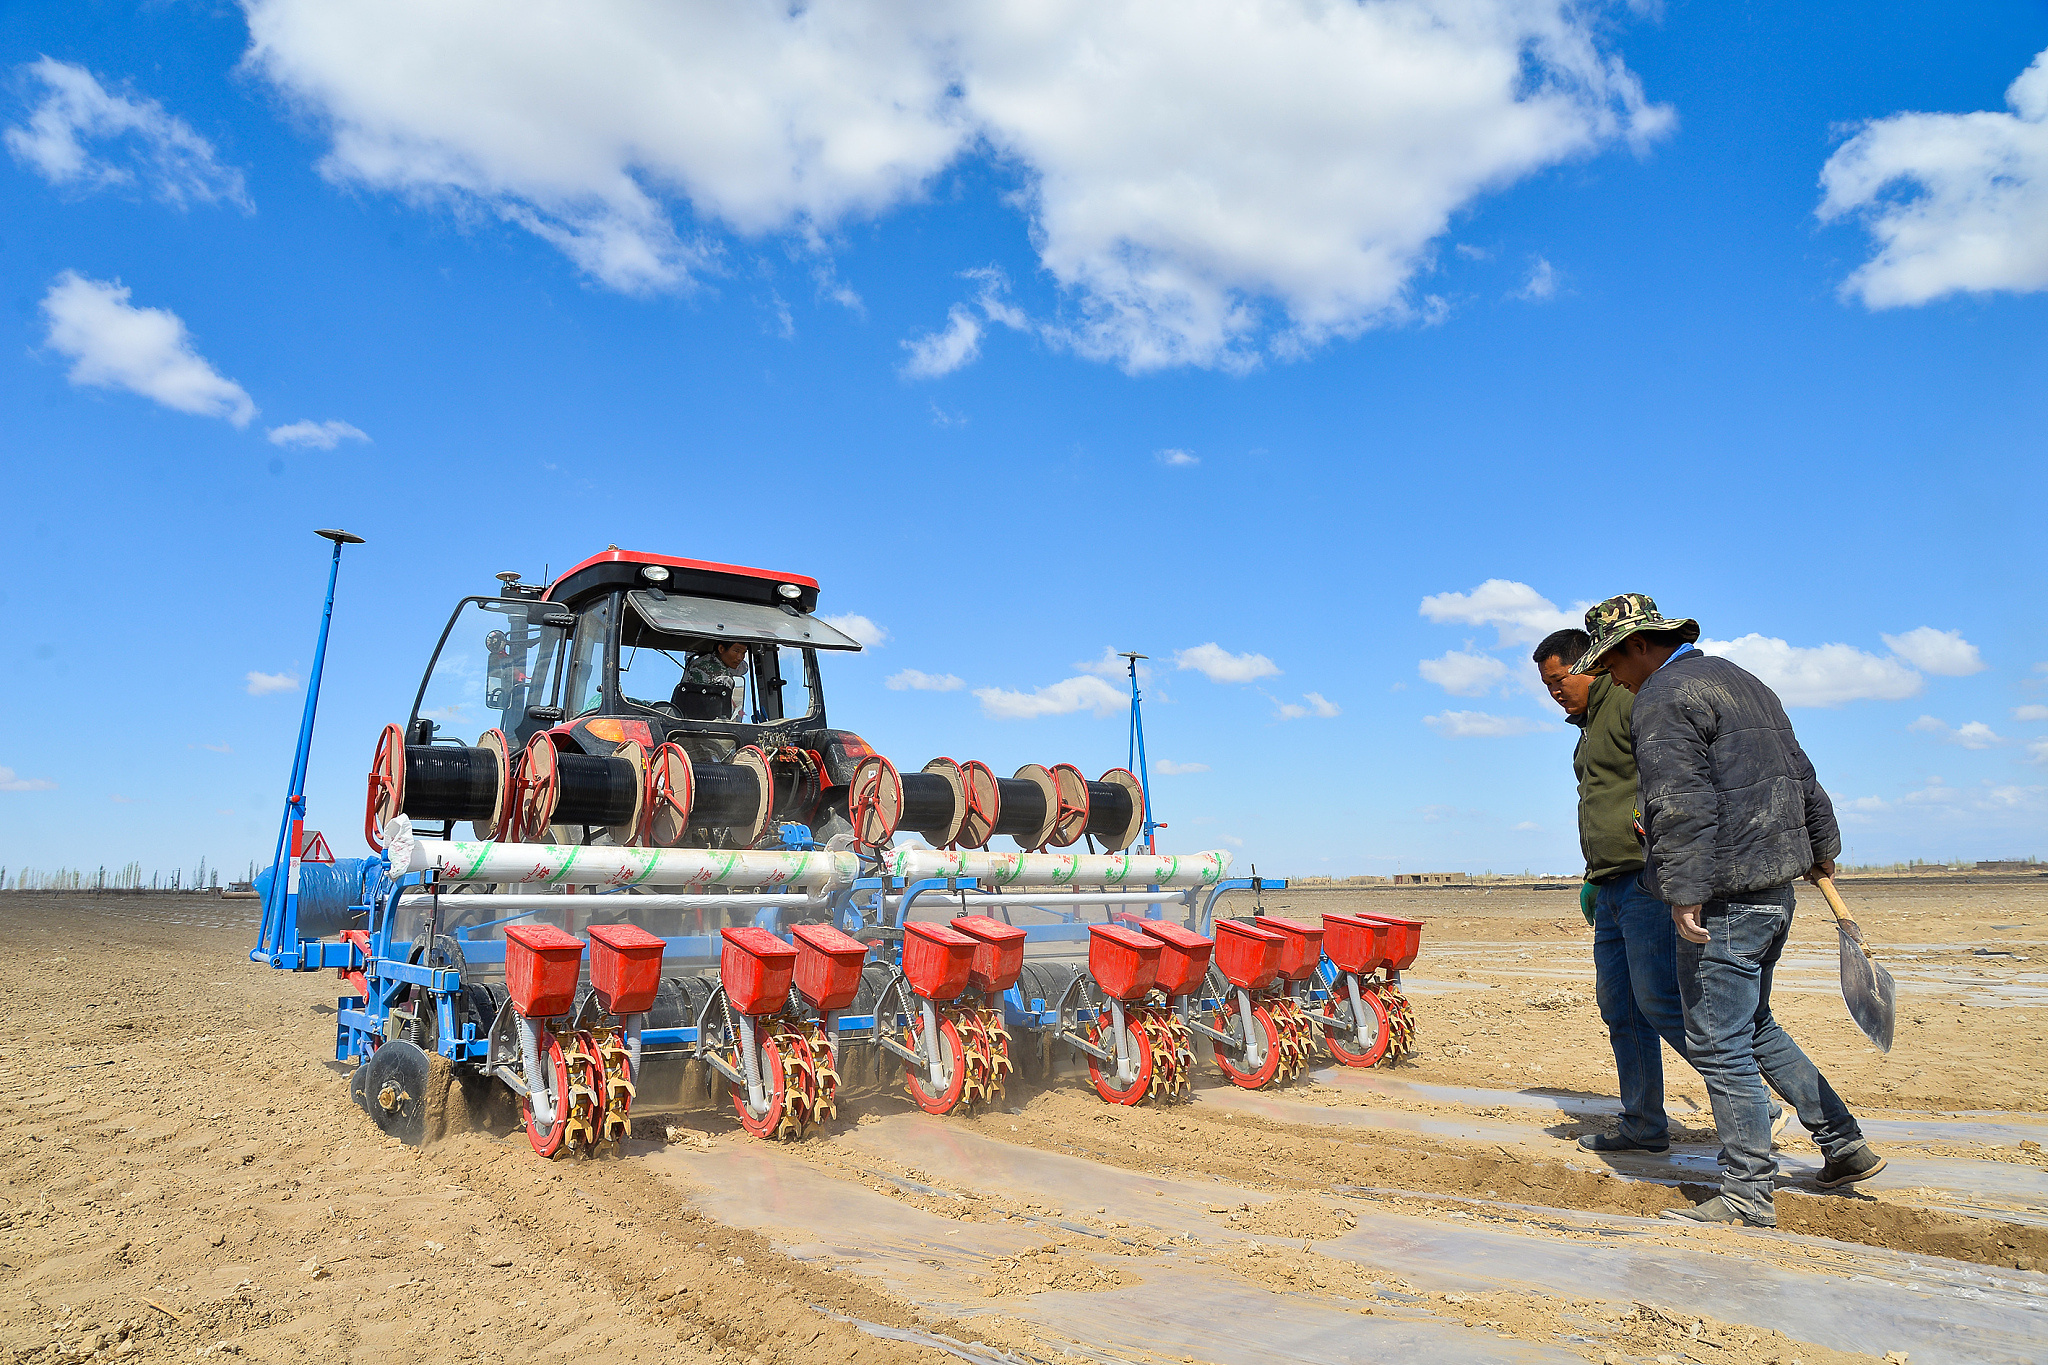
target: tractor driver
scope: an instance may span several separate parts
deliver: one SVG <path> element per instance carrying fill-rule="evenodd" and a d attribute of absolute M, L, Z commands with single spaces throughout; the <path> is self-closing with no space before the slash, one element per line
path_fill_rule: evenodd
<path fill-rule="evenodd" d="M 741 706 L 747 654 L 747 644 L 737 641 L 725 641 L 714 645 L 712 649 L 692 657 L 685 669 L 682 680 L 685 685 L 719 688 L 731 694 L 731 716 L 736 719 Z"/>

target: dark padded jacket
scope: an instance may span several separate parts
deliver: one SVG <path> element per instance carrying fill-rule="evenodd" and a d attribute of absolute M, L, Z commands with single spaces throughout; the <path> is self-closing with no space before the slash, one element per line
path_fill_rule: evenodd
<path fill-rule="evenodd" d="M 1834 811 L 1775 694 L 1757 678 L 1730 661 L 1693 650 L 1674 657 L 1641 686 L 1630 715 L 1648 857 L 1642 885 L 1670 905 L 1693 905 L 1786 886 L 1822 859 L 1837 857 L 1841 842 Z"/>

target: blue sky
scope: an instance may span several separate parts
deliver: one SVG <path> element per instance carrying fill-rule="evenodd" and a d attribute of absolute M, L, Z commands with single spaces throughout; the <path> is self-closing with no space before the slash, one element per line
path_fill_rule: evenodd
<path fill-rule="evenodd" d="M 0 447 L 15 505 L 1 548 L 1 864 L 164 866 L 267 856 L 310 660 L 328 524 L 369 537 L 345 562 L 311 777 L 312 822 L 358 853 L 362 779 L 378 727 L 401 716 L 455 598 L 617 545 L 813 574 L 827 614 L 860 614 L 887 634 L 867 655 L 827 661 L 831 714 L 900 761 L 1121 763 L 1126 717 L 1088 669 L 1108 648 L 1152 655 L 1147 728 L 1169 847 L 1226 847 L 1271 873 L 1577 869 L 1569 741 L 1526 660 L 1530 638 L 1604 595 L 1645 590 L 1782 690 L 1860 861 L 2048 854 L 2048 652 L 2040 568 L 2048 373 L 2048 5 L 1885 5 L 1201 4 L 993 7 L 966 21 L 841 1 L 807 9 L 599 4 L 495 10 L 265 1 L 244 7 L 13 5 L 0 18 L 0 261 L 14 346 L 0 368 Z"/>

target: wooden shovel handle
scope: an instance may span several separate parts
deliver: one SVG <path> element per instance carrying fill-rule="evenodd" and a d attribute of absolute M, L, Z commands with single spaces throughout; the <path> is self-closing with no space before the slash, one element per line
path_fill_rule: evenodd
<path fill-rule="evenodd" d="M 1861 933 L 1860 926 L 1847 910 L 1831 878 L 1823 875 L 1816 883 L 1823 893 L 1840 926 L 1861 950 L 1866 958 L 1873 956 Z"/>
<path fill-rule="evenodd" d="M 1817 884 L 1838 920 L 1842 921 L 1854 927 L 1856 922 L 1849 913 L 1836 888 L 1831 877 L 1823 876 L 1817 880 Z"/>

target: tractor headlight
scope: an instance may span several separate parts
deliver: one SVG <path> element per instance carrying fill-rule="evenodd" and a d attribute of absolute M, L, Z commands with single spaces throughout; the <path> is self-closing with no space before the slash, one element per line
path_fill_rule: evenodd
<path fill-rule="evenodd" d="M 795 584 L 784 583 L 777 586 L 777 593 L 783 598 L 789 600 L 796 600 L 801 594 L 801 589 Z"/>
<path fill-rule="evenodd" d="M 646 565 L 641 571 L 643 578 L 652 583 L 664 583 L 669 579 L 670 573 L 668 567 L 657 565 Z"/>

